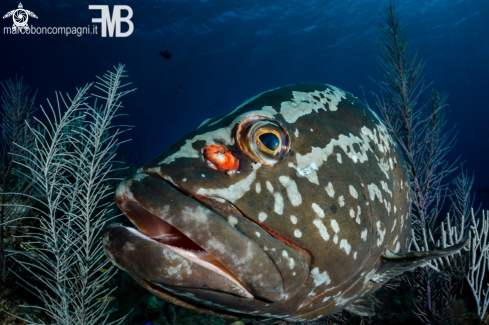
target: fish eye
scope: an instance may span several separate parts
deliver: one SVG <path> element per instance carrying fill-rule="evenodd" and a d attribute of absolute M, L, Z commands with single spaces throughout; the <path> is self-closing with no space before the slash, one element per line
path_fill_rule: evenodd
<path fill-rule="evenodd" d="M 271 151 L 275 151 L 279 146 L 280 145 L 280 141 L 279 137 L 275 134 L 271 132 L 268 132 L 261 134 L 258 138 L 262 145 Z"/>
<path fill-rule="evenodd" d="M 244 139 L 246 146 L 245 152 L 253 158 L 263 164 L 272 165 L 276 163 L 285 156 L 288 149 L 288 138 L 283 128 L 278 124 L 268 120 L 256 120 L 248 125 L 247 129 L 245 132 L 246 135 Z"/>

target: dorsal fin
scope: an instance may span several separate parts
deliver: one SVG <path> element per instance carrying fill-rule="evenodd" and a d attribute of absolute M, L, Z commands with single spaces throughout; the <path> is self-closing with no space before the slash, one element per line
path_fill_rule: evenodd
<path fill-rule="evenodd" d="M 451 255 L 458 252 L 469 243 L 469 237 L 466 240 L 458 244 L 440 250 L 419 252 L 401 253 L 395 253 L 387 249 L 385 251 L 382 257 L 382 264 L 374 276 L 370 280 L 377 283 L 383 283 L 396 276 L 406 271 L 412 270 L 419 266 L 422 266 L 431 260 Z"/>
<path fill-rule="evenodd" d="M 374 303 L 370 296 L 366 296 L 356 300 L 354 302 L 344 309 L 354 314 L 361 316 L 374 316 L 375 314 Z"/>

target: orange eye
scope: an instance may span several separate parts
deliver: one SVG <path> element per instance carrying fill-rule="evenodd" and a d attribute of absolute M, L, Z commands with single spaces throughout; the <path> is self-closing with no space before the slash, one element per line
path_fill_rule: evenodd
<path fill-rule="evenodd" d="M 219 171 L 230 171 L 234 172 L 238 171 L 239 167 L 239 161 L 228 149 L 221 145 L 210 145 L 205 147 L 203 152 L 205 160 L 209 167 Z"/>

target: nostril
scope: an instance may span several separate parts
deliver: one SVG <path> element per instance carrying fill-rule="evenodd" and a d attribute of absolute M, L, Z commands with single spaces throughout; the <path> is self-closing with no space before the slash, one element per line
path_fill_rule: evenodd
<path fill-rule="evenodd" d="M 203 152 L 204 158 L 209 167 L 219 171 L 232 172 L 238 171 L 239 167 L 239 160 L 234 156 L 232 152 L 225 147 L 221 145 L 209 145 L 204 148 Z"/>

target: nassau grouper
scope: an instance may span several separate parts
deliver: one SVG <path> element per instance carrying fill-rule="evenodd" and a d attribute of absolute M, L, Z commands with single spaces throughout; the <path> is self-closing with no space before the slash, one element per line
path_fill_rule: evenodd
<path fill-rule="evenodd" d="M 430 260 L 458 252 L 467 242 L 438 251 L 408 253 L 411 237 L 411 197 L 408 173 L 400 149 L 376 114 L 349 93 L 330 85 L 309 83 L 299 83 L 270 90 L 251 98 L 226 115 L 204 121 L 198 129 L 184 137 L 120 184 L 116 191 L 116 204 L 138 229 L 112 224 L 104 233 L 104 250 L 108 258 L 156 296 L 172 303 L 219 316 L 271 317 L 292 321 L 312 320 L 344 309 L 362 316 L 374 314 L 374 305 L 369 295 L 392 277 L 425 264 Z"/>

